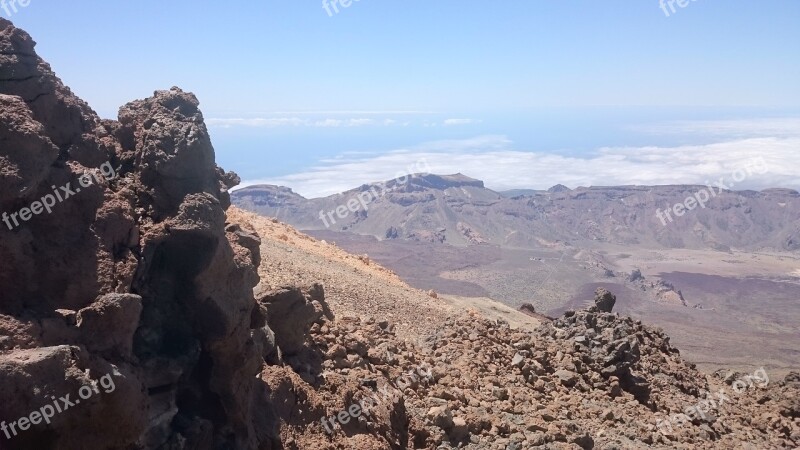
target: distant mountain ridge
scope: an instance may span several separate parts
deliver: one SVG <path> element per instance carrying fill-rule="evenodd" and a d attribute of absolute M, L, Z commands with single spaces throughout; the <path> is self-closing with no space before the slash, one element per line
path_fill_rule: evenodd
<path fill-rule="evenodd" d="M 666 210 L 708 188 L 704 186 L 625 186 L 569 188 L 560 184 L 548 190 L 519 190 L 500 193 L 487 188 L 482 181 L 461 174 L 447 175 L 428 174 L 363 185 L 343 193 L 321 198 L 307 199 L 287 188 L 267 185 L 253 186 L 234 192 L 231 200 L 239 207 L 279 219 L 302 229 L 311 230 L 328 229 L 375 236 L 380 239 L 406 239 L 460 245 L 487 243 L 514 247 L 533 248 L 548 242 L 574 242 L 583 240 L 670 248 L 759 249 L 800 250 L 800 193 L 790 189 L 768 189 L 761 191 L 717 191 L 703 207 L 698 206 L 682 215 L 671 214 L 658 219 L 657 210 Z"/>

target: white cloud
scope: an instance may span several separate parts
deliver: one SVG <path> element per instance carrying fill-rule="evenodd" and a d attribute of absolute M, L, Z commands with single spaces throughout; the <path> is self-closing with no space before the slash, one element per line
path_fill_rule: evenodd
<path fill-rule="evenodd" d="M 762 189 L 770 187 L 784 187 L 800 189 L 800 137 L 772 137 L 741 139 L 704 145 L 688 145 L 673 147 L 604 147 L 584 156 L 570 156 L 514 149 L 511 141 L 503 136 L 480 136 L 470 139 L 429 142 L 412 148 L 400 149 L 380 155 L 352 155 L 326 160 L 304 172 L 265 180 L 247 180 L 245 185 L 266 183 L 288 186 L 306 197 L 324 196 L 354 188 L 363 183 L 381 181 L 417 171 L 422 161 L 431 173 L 442 174 L 460 173 L 483 180 L 487 187 L 497 190 L 524 188 L 545 189 L 560 183 L 573 188 L 580 186 L 700 184 L 724 177 L 729 180 L 733 172 L 760 157 L 767 163 L 766 174 L 753 174 L 734 189 Z"/>
<path fill-rule="evenodd" d="M 257 114 L 264 114 L 268 115 L 272 114 L 279 115 L 348 115 L 354 116 L 359 115 L 422 115 L 439 114 L 432 111 L 396 110 L 329 110 L 327 111 L 286 111 L 264 112 L 254 113 Z"/>
<path fill-rule="evenodd" d="M 761 137 L 800 137 L 800 118 L 790 117 L 782 118 L 765 118 L 722 120 L 678 121 L 632 127 L 635 130 L 655 134 L 686 135 L 701 135 L 732 138 Z"/>
<path fill-rule="evenodd" d="M 339 118 L 325 117 L 322 112 L 308 112 L 306 113 L 294 113 L 298 115 L 320 115 L 320 118 L 280 117 L 225 118 L 212 118 L 206 119 L 206 124 L 210 127 L 220 127 L 224 128 L 241 127 L 273 128 L 280 127 L 296 127 L 301 126 L 305 127 L 326 128 L 371 126 L 400 126 L 405 127 L 412 124 L 408 121 L 400 121 L 389 117 L 383 118 L 369 118 L 365 117 Z M 329 111 L 324 114 L 335 116 L 350 113 L 354 115 L 374 116 L 382 114 L 401 115 L 416 114 L 421 115 L 434 113 L 410 111 L 395 111 L 391 112 L 369 111 Z M 427 121 L 422 123 L 422 127 L 451 126 L 467 125 L 481 123 L 481 120 L 471 119 L 446 119 L 440 123 Z"/>
<path fill-rule="evenodd" d="M 398 121 L 393 119 L 384 119 L 383 121 L 383 125 L 386 126 L 391 126 L 395 125 L 405 127 L 409 126 L 411 123 L 407 121 L 403 122 Z"/>
<path fill-rule="evenodd" d="M 353 127 L 371 125 L 378 123 L 371 119 L 332 119 L 327 119 L 321 120 L 313 123 L 313 126 L 318 127 Z"/>
<path fill-rule="evenodd" d="M 211 118 L 206 120 L 206 124 L 211 127 L 221 127 L 225 128 L 238 127 L 274 128 L 279 127 L 296 127 L 300 126 L 307 127 L 323 128 L 346 127 L 375 126 L 383 126 L 404 125 L 392 119 L 380 120 L 365 118 L 353 118 L 345 119 L 327 118 L 315 120 L 309 119 L 303 119 L 296 117 L 278 117 L 276 118 Z"/>
<path fill-rule="evenodd" d="M 480 120 L 468 119 L 446 119 L 443 123 L 444 126 L 450 126 L 465 125 L 476 124 L 481 122 Z"/>
<path fill-rule="evenodd" d="M 205 121 L 207 125 L 228 128 L 236 126 L 253 127 L 260 127 L 271 128 L 285 126 L 296 126 L 307 125 L 309 121 L 294 117 L 292 118 L 227 118 L 229 119 L 212 118 Z"/>

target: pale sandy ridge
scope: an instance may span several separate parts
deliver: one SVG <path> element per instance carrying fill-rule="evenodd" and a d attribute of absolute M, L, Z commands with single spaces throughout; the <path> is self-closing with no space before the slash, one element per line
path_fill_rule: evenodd
<path fill-rule="evenodd" d="M 373 262 L 365 255 L 358 256 L 347 253 L 333 243 L 318 240 L 302 233 L 294 228 L 275 219 L 263 217 L 232 207 L 228 211 L 228 221 L 242 224 L 258 234 L 261 239 L 262 262 L 259 271 L 261 282 L 256 288 L 256 292 L 294 285 L 309 285 L 318 281 L 324 285 L 327 300 L 336 315 L 387 320 L 395 324 L 399 337 L 421 342 L 425 337 L 436 332 L 443 321 L 449 317 L 466 314 L 469 310 L 489 319 L 501 319 L 509 322 L 512 327 L 531 329 L 540 324 L 537 320 L 490 299 L 477 300 L 448 296 L 431 297 L 427 292 L 410 287 L 393 272 Z"/>

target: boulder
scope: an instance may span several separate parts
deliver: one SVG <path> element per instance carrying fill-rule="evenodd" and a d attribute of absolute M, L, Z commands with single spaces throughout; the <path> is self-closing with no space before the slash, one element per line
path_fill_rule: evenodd
<path fill-rule="evenodd" d="M 616 302 L 616 296 L 604 288 L 598 288 L 595 292 L 595 297 L 594 301 L 595 305 L 599 311 L 608 313 L 612 312 L 614 306 Z"/>

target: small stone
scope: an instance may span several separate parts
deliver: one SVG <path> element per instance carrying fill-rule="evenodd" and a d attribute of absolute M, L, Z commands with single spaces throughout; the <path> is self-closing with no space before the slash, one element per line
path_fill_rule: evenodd
<path fill-rule="evenodd" d="M 345 347 L 339 344 L 336 344 L 331 347 L 327 353 L 327 359 L 343 358 L 347 356 L 347 351 Z"/>
<path fill-rule="evenodd" d="M 568 370 L 561 369 L 555 372 L 555 376 L 561 380 L 562 384 L 568 387 L 572 387 L 576 384 L 578 377 L 575 373 Z"/>
<path fill-rule="evenodd" d="M 573 439 L 573 443 L 585 450 L 589 450 L 594 448 L 594 441 L 590 435 L 587 433 Z"/>
<path fill-rule="evenodd" d="M 442 429 L 447 430 L 451 429 L 454 426 L 452 414 L 449 409 L 445 406 L 438 406 L 430 408 L 426 415 L 430 422 Z"/>
<path fill-rule="evenodd" d="M 453 425 L 451 430 L 449 431 L 448 436 L 453 440 L 459 442 L 464 440 L 468 437 L 469 433 L 468 427 L 466 422 L 463 418 L 457 417 L 452 420 Z"/>
<path fill-rule="evenodd" d="M 605 377 L 610 377 L 617 374 L 619 371 L 618 367 L 615 365 L 611 365 L 602 369 L 601 374 Z"/>
<path fill-rule="evenodd" d="M 508 393 L 507 389 L 498 387 L 493 387 L 492 390 L 492 395 L 499 400 L 504 400 L 508 399 Z"/>
<path fill-rule="evenodd" d="M 544 409 L 539 412 L 539 413 L 543 420 L 550 422 L 551 422 L 557 419 L 554 413 L 548 409 Z"/>

